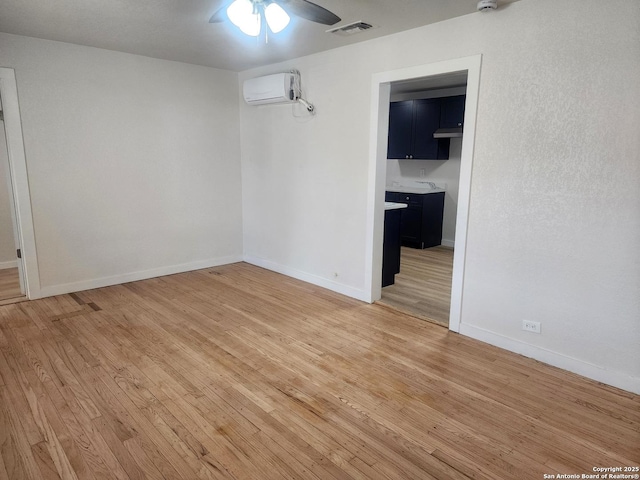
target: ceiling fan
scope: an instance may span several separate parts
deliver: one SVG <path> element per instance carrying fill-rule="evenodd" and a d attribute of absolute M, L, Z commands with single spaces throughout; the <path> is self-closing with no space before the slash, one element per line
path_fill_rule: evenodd
<path fill-rule="evenodd" d="M 282 31 L 288 24 L 292 15 L 317 23 L 328 25 L 333 25 L 339 22 L 341 18 L 324 8 L 307 0 L 235 0 L 233 2 L 228 1 L 210 17 L 209 23 L 220 23 L 228 19 L 244 33 L 251 36 L 258 36 L 263 28 L 266 36 L 266 25 L 274 34 Z"/>

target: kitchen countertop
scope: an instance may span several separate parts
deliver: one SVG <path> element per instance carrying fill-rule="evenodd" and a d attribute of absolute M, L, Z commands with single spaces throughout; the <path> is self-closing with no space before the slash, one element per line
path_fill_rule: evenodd
<path fill-rule="evenodd" d="M 408 205 L 403 203 L 389 202 L 385 202 L 385 211 L 390 210 L 401 209 L 406 208 L 409 206 Z"/>
<path fill-rule="evenodd" d="M 391 192 L 407 193 L 420 194 L 425 194 L 445 192 L 445 190 L 440 188 L 422 187 L 414 187 L 392 186 L 386 186 L 384 190 Z"/>

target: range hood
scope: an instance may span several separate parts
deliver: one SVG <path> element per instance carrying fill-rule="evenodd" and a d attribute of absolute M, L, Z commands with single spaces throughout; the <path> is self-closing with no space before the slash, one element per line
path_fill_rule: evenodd
<path fill-rule="evenodd" d="M 462 127 L 457 127 L 455 128 L 441 128 L 435 131 L 433 135 L 434 139 L 445 138 L 461 138 L 463 133 Z"/>

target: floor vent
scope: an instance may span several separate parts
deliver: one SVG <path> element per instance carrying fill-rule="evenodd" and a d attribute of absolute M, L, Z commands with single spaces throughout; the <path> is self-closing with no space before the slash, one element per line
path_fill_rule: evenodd
<path fill-rule="evenodd" d="M 362 32 L 369 29 L 374 28 L 374 26 L 365 22 L 357 21 L 352 23 L 331 29 L 327 30 L 326 32 L 344 36 L 348 36 Z"/>

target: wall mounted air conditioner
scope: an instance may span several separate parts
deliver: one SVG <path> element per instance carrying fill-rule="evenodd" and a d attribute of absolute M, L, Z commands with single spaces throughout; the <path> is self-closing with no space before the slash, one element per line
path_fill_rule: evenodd
<path fill-rule="evenodd" d="M 246 80 L 243 82 L 243 95 L 247 104 L 252 105 L 257 105 L 283 103 L 292 103 L 297 102 L 300 97 L 300 77 L 298 73 L 287 72 L 269 75 Z"/>

